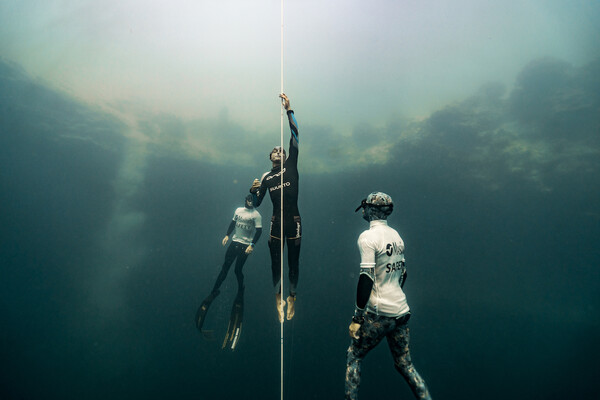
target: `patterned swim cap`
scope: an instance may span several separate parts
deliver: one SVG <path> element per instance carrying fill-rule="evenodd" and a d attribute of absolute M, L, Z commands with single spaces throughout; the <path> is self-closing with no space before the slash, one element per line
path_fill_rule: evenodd
<path fill-rule="evenodd" d="M 371 192 L 366 199 L 366 204 L 369 205 L 376 206 L 380 207 L 389 206 L 393 207 L 393 203 L 392 198 L 388 195 L 382 192 Z"/>

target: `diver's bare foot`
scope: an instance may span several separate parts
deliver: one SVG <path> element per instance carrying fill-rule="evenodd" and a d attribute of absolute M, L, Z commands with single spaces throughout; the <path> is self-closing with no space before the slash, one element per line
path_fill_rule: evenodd
<path fill-rule="evenodd" d="M 279 319 L 279 320 L 281 324 L 284 320 L 284 313 L 285 301 L 281 299 L 281 294 L 277 294 L 276 297 L 276 303 Z"/>
<path fill-rule="evenodd" d="M 287 320 L 291 320 L 294 317 L 295 313 L 295 306 L 296 298 L 295 294 L 294 296 L 289 295 L 287 299 L 288 304 L 287 313 Z"/>

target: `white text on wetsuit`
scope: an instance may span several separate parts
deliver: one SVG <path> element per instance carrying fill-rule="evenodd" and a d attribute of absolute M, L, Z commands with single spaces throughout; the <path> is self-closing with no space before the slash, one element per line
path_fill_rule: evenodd
<path fill-rule="evenodd" d="M 281 188 L 281 184 L 273 187 L 270 187 L 269 190 L 271 192 L 277 190 Z M 285 187 L 289 187 L 290 186 L 290 182 L 284 182 L 283 186 Z"/>

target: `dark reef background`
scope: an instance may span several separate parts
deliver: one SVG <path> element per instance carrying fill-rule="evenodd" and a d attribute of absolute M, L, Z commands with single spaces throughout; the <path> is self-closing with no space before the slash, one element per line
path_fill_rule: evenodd
<path fill-rule="evenodd" d="M 311 153 L 300 152 L 303 235 L 297 316 L 285 326 L 285 391 L 288 399 L 328 399 L 342 397 L 349 321 L 352 312 L 359 260 L 355 241 L 366 225 L 353 209 L 372 190 L 386 191 L 395 200 L 395 210 L 389 221 L 404 237 L 409 275 L 405 288 L 412 311 L 411 346 L 414 363 L 428 383 L 435 399 L 595 399 L 599 390 L 600 322 L 600 156 L 600 61 L 578 68 L 556 59 L 538 59 L 525 66 L 510 91 L 492 83 L 470 97 L 438 111 L 420 122 L 389 124 L 385 135 L 408 137 L 387 148 L 388 163 L 329 173 L 302 173 L 302 164 L 311 162 Z M 115 118 L 32 80 L 16 65 L 0 61 L 0 310 L 4 319 L 0 333 L 0 399 L 193 399 L 279 398 L 279 333 L 265 236 L 245 265 L 246 285 L 245 321 L 239 349 L 232 353 L 220 349 L 236 286 L 232 271 L 210 312 L 207 324 L 215 330 L 215 342 L 201 338 L 192 321 L 197 306 L 211 288 L 225 253 L 220 243 L 235 208 L 241 205 L 250 182 L 268 168 L 266 157 L 256 166 L 215 165 L 140 145 L 122 134 L 126 127 Z M 361 399 L 412 398 L 408 388 L 394 369 L 386 344 L 382 344 L 364 361 Z M 300 110 L 296 110 L 303 138 L 323 135 Z M 321 151 L 330 151 L 334 164 L 336 144 L 323 136 Z M 355 138 L 372 133 L 368 127 L 356 127 Z M 270 203 L 259 209 L 266 222 L 270 216 Z"/>

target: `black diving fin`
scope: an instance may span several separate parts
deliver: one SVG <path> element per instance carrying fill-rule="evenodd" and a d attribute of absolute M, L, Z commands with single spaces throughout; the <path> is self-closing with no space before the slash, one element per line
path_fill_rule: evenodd
<path fill-rule="evenodd" d="M 208 333 L 209 332 L 202 329 L 206 318 L 206 315 L 213 300 L 221 293 L 217 290 L 212 292 L 202 303 L 198 310 L 197 310 L 195 322 L 196 322 L 196 326 L 198 330 L 204 333 Z"/>
<path fill-rule="evenodd" d="M 228 347 L 232 350 L 235 350 L 240 338 L 242 330 L 243 312 L 243 307 L 244 289 L 239 290 L 234 302 L 232 309 L 229 323 L 227 332 L 225 338 L 223 342 L 222 349 Z"/>

